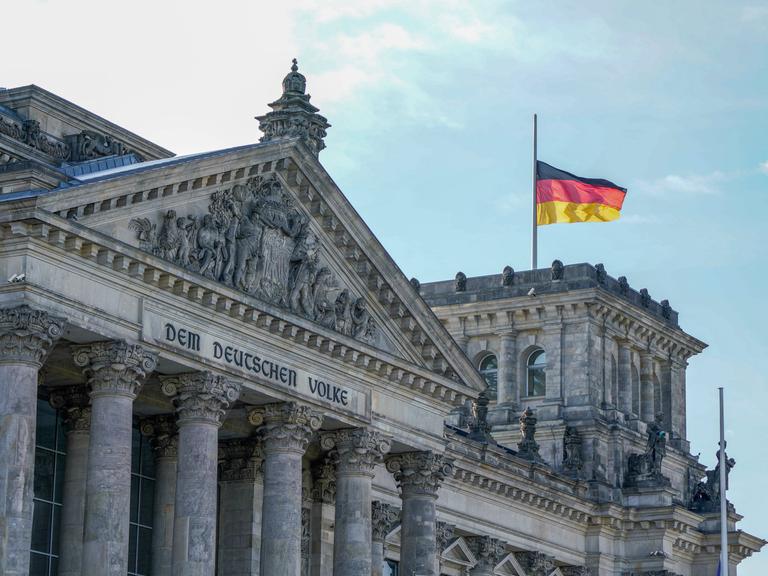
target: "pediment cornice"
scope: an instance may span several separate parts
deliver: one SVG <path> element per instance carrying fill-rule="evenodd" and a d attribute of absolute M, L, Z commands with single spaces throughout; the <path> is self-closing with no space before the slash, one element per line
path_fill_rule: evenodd
<path fill-rule="evenodd" d="M 89 227 L 135 210 L 140 206 L 143 211 L 154 201 L 209 193 L 243 184 L 254 178 L 276 177 L 289 190 L 336 250 L 339 263 L 349 269 L 368 298 L 374 300 L 391 325 L 389 332 L 399 339 L 398 348 L 406 352 L 407 358 L 444 377 L 468 384 L 470 389 L 481 390 L 485 385 L 476 370 L 386 252 L 319 163 L 300 143 L 294 141 L 252 145 L 199 157 L 173 159 L 122 174 L 118 173 L 40 198 L 37 205 L 67 220 L 74 220 Z"/>

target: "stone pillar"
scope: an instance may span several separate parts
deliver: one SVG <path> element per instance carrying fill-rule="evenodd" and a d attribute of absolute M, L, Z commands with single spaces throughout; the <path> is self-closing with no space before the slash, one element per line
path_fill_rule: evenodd
<path fill-rule="evenodd" d="M 89 383 L 92 411 L 86 489 L 86 511 L 83 553 L 83 573 L 88 575 L 123 576 L 127 571 L 131 483 L 132 413 L 133 403 L 147 374 L 154 370 L 157 357 L 139 345 L 132 345 L 122 341 L 96 343 L 72 348 L 75 364 L 83 369 Z"/>
<path fill-rule="evenodd" d="M 516 343 L 517 331 L 509 329 L 499 334 L 498 378 L 498 404 L 508 404 L 511 408 L 515 408 L 519 400 L 520 395 L 517 383 L 517 356 Z"/>
<path fill-rule="evenodd" d="M 687 436 L 686 425 L 686 370 L 689 362 L 684 358 L 677 358 L 673 363 L 674 368 L 671 375 L 671 431 L 674 438 L 685 440 Z"/>
<path fill-rule="evenodd" d="M 163 394 L 172 397 L 176 409 L 178 430 L 178 462 L 173 535 L 172 576 L 213 576 L 215 570 L 217 498 L 218 430 L 227 407 L 239 397 L 240 385 L 219 375 L 204 371 L 161 378 Z"/>
<path fill-rule="evenodd" d="M 563 397 L 562 364 L 563 342 L 563 329 L 562 318 L 558 317 L 557 320 L 548 320 L 544 326 L 544 333 L 543 337 L 544 343 L 543 347 L 546 353 L 547 362 L 546 373 L 546 402 L 549 404 L 561 404 Z"/>
<path fill-rule="evenodd" d="M 38 373 L 47 355 L 63 331 L 64 320 L 24 305 L 14 308 L 0 309 L 0 575 L 27 576 L 29 569 L 32 522 Z"/>
<path fill-rule="evenodd" d="M 310 522 L 311 528 L 309 554 L 310 552 L 310 576 L 333 576 L 333 547 L 336 483 L 336 465 L 334 453 L 327 453 L 323 459 L 313 465 L 311 469 L 312 484 L 311 489 L 311 505 Z"/>
<path fill-rule="evenodd" d="M 300 576 L 301 556 L 302 504 L 302 457 L 314 432 L 318 430 L 322 422 L 322 415 L 311 408 L 292 402 L 267 405 L 253 409 L 249 414 L 249 422 L 259 427 L 264 457 L 264 488 L 262 512 L 262 534 L 260 571 L 262 575 Z"/>
<path fill-rule="evenodd" d="M 162 415 L 142 420 L 141 432 L 150 438 L 155 454 L 155 482 L 153 520 L 151 574 L 170 575 L 172 567 L 173 531 L 175 513 L 176 482 L 178 457 L 178 434 L 175 419 L 172 415 Z"/>
<path fill-rule="evenodd" d="M 258 438 L 239 438 L 222 442 L 219 447 L 220 461 L 220 489 L 218 554 L 217 573 L 222 576 L 259 576 L 261 536 L 261 511 L 263 491 L 262 478 L 262 456 Z"/>
<path fill-rule="evenodd" d="M 371 520 L 372 526 L 372 545 L 371 560 L 372 568 L 371 572 L 372 576 L 383 576 L 385 557 L 385 540 L 387 535 L 396 527 L 399 522 L 399 509 L 392 505 L 377 501 L 373 501 L 372 506 Z"/>
<path fill-rule="evenodd" d="M 650 353 L 645 351 L 640 353 L 640 417 L 645 422 L 651 422 L 655 419 L 654 404 L 653 373 L 653 358 Z"/>
<path fill-rule="evenodd" d="M 387 459 L 387 468 L 393 475 L 400 488 L 402 501 L 401 550 L 400 572 L 405 575 L 416 574 L 420 576 L 437 576 L 436 512 L 435 508 L 438 490 L 443 480 L 453 474 L 453 461 L 431 452 L 409 452 L 394 455 Z"/>
<path fill-rule="evenodd" d="M 59 576 L 80 576 L 82 572 L 83 541 L 85 514 L 91 411 L 88 394 L 85 386 L 69 386 L 65 388 L 52 389 L 50 396 L 50 402 L 53 407 L 61 411 L 67 428 L 66 460 L 62 494 L 63 500 L 61 512 L 59 547 L 60 552 L 58 572 Z"/>
<path fill-rule="evenodd" d="M 500 540 L 486 536 L 474 536 L 466 538 L 466 542 L 476 559 L 476 563 L 469 571 L 469 576 L 493 576 L 496 565 L 501 562 L 506 555 L 505 548 L 505 544 Z"/>
<path fill-rule="evenodd" d="M 336 499 L 334 537 L 334 576 L 371 576 L 371 483 L 376 465 L 390 449 L 390 440 L 374 430 L 357 429 L 344 429 L 325 434 L 321 440 L 321 446 L 327 450 L 334 449 L 337 457 L 336 484 Z"/>
<path fill-rule="evenodd" d="M 631 355 L 631 351 L 627 341 L 619 340 L 618 345 L 618 364 L 619 394 L 618 407 L 625 415 L 632 415 Z"/>

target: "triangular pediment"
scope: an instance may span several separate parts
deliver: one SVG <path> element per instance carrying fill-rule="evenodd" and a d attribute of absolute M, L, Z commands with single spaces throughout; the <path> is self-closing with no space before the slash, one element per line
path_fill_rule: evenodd
<path fill-rule="evenodd" d="M 470 363 L 314 157 L 297 143 L 251 145 L 230 150 L 135 165 L 84 178 L 71 187 L 40 198 L 39 206 L 195 274 L 239 290 L 271 306 L 378 349 L 480 391 L 484 384 Z"/>
<path fill-rule="evenodd" d="M 495 567 L 495 574 L 502 576 L 528 576 L 515 557 L 514 554 L 510 553 Z"/>
<path fill-rule="evenodd" d="M 464 566 L 468 567 L 473 566 L 476 562 L 476 560 L 465 540 L 463 537 L 458 537 L 453 542 L 448 545 L 441 555 L 442 559 L 447 562 L 450 562 L 459 566 Z"/>

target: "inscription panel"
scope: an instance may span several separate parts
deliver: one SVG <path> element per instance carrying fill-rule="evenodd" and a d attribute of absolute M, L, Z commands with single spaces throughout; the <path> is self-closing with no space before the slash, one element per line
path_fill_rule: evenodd
<path fill-rule="evenodd" d="M 254 380 L 282 388 L 313 400 L 329 405 L 338 410 L 351 412 L 358 416 L 370 418 L 368 394 L 340 384 L 308 368 L 281 359 L 249 344 L 246 339 L 219 336 L 151 311 L 146 311 L 143 324 L 143 339 L 156 345 L 170 347 L 184 354 L 217 364 L 240 373 L 247 380 Z"/>

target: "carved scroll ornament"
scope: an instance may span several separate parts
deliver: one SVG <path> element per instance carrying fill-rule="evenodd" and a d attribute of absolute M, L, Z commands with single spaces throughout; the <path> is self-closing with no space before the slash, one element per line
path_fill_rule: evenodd
<path fill-rule="evenodd" d="M 272 176 L 250 179 L 246 184 L 215 192 L 211 195 L 207 214 L 178 215 L 174 209 L 165 212 L 159 225 L 146 217 L 131 219 L 130 226 L 137 234 L 141 248 L 185 268 L 254 296 L 268 303 L 293 312 L 331 329 L 371 344 L 376 340 L 377 330 L 364 298 L 355 296 L 349 289 L 339 285 L 333 272 L 319 261 L 320 242 L 309 226 L 308 218 L 297 208 L 276 177 Z"/>

